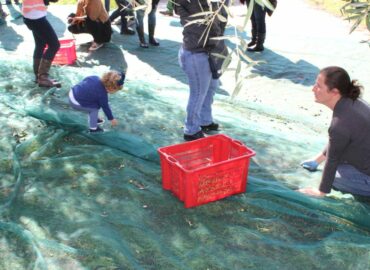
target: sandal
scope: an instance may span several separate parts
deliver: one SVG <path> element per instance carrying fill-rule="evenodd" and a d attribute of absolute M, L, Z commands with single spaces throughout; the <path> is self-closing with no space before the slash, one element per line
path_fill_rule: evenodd
<path fill-rule="evenodd" d="M 102 47 L 104 44 L 105 43 L 99 43 L 93 42 L 89 49 L 89 51 L 95 51 Z"/>

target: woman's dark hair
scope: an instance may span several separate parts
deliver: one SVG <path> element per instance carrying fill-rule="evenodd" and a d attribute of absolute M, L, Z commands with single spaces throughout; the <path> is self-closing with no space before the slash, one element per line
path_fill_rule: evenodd
<path fill-rule="evenodd" d="M 330 91 L 335 88 L 338 89 L 342 97 L 346 97 L 355 100 L 359 97 L 363 88 L 360 84 L 358 84 L 357 80 L 351 80 L 349 75 L 346 70 L 340 67 L 335 66 L 331 66 L 323 69 L 319 72 L 325 76 L 325 83 L 328 87 Z"/>

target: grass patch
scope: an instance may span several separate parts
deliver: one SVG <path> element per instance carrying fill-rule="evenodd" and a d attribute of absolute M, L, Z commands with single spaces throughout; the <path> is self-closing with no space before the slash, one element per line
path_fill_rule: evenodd
<path fill-rule="evenodd" d="M 77 7 L 77 0 L 60 0 L 56 3 L 58 4 L 65 5 L 76 5 Z M 110 13 L 113 9 L 114 11 L 117 7 L 116 2 L 114 0 L 110 0 Z M 104 4 L 104 0 L 103 1 L 103 6 Z"/>
<path fill-rule="evenodd" d="M 309 0 L 309 2 L 327 11 L 332 14 L 336 15 L 337 16 L 342 16 L 340 9 L 343 8 L 341 7 L 347 3 L 345 1 L 335 0 Z"/>
<path fill-rule="evenodd" d="M 341 13 L 341 9 L 347 2 L 343 0 L 308 0 L 308 2 L 332 14 L 341 17 L 344 21 L 347 17 L 348 16 Z M 366 21 L 364 18 L 358 27 L 358 29 L 366 29 Z M 348 22 L 352 25 L 355 21 Z"/>

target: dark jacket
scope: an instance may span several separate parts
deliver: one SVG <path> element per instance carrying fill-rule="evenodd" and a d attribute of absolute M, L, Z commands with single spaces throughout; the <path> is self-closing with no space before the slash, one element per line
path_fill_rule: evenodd
<path fill-rule="evenodd" d="M 274 8 L 278 7 L 277 6 L 277 0 L 269 0 L 269 1 Z M 245 4 L 248 6 L 249 6 L 250 0 L 240 0 L 240 3 Z M 273 13 L 273 11 L 267 8 L 265 8 L 265 10 L 270 17 Z M 257 3 L 253 3 L 256 5 L 257 5 Z"/>
<path fill-rule="evenodd" d="M 361 172 L 370 176 L 370 105 L 359 99 L 354 101 L 348 98 L 344 98 L 342 97 L 334 107 L 332 120 L 329 130 L 329 142 L 325 153 L 326 157 L 326 161 L 319 190 L 328 194 L 331 190 L 332 184 L 335 178 L 336 171 L 339 164 L 347 164 L 351 165 Z"/>
<path fill-rule="evenodd" d="M 175 5 L 175 11 L 180 17 L 180 21 L 183 27 L 184 25 L 183 36 L 183 47 L 187 50 L 195 52 L 208 52 L 213 50 L 217 45 L 218 41 L 212 39 L 212 37 L 218 37 L 224 35 L 219 20 L 215 18 L 209 29 L 204 22 L 199 22 L 187 25 L 190 22 L 206 18 L 204 14 L 197 16 L 192 16 L 192 15 L 208 11 L 210 11 L 210 8 L 206 0 L 176 0 Z"/>
<path fill-rule="evenodd" d="M 109 121 L 110 120 L 114 119 L 108 101 L 108 94 L 106 89 L 98 76 L 89 76 L 85 78 L 80 82 L 72 87 L 73 95 L 78 103 L 83 107 L 90 108 L 94 108 L 98 109 L 102 108 Z"/>

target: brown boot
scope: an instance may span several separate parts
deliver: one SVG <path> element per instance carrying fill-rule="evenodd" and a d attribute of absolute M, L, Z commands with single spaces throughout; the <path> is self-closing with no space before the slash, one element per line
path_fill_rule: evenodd
<path fill-rule="evenodd" d="M 40 58 L 34 58 L 33 61 L 33 71 L 35 75 L 35 83 L 38 83 L 38 73 L 39 67 L 41 60 Z"/>
<path fill-rule="evenodd" d="M 61 84 L 59 82 L 55 81 L 50 78 L 49 77 L 48 73 L 50 69 L 51 65 L 51 60 L 41 59 L 38 72 L 38 85 L 41 87 L 49 87 L 47 88 L 55 87 L 60 88 L 61 86 Z"/>

